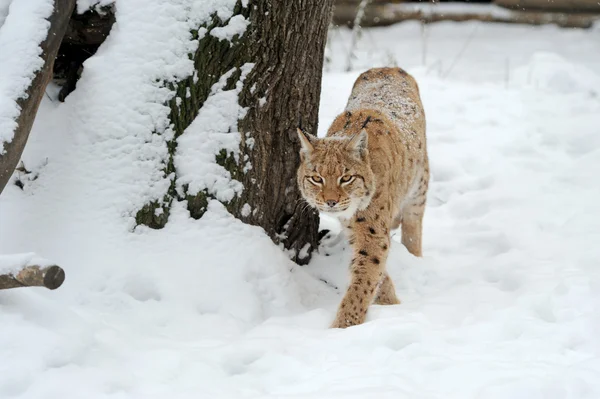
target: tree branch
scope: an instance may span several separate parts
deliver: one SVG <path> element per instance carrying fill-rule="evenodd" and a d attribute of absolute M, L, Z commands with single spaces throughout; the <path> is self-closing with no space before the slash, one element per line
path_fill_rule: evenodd
<path fill-rule="evenodd" d="M 14 132 L 14 137 L 10 143 L 5 143 L 5 153 L 0 155 L 0 194 L 12 175 L 20 159 L 28 138 L 40 103 L 44 95 L 46 87 L 52 76 L 53 64 L 75 5 L 75 0 L 55 0 L 53 12 L 49 19 L 50 25 L 46 38 L 40 45 L 43 51 L 41 56 L 44 61 L 44 65 L 35 75 L 30 85 L 21 98 L 16 101 L 21 111 L 16 121 L 17 127 Z"/>
<path fill-rule="evenodd" d="M 60 267 L 55 265 L 47 267 L 42 267 L 35 265 L 29 265 L 16 272 L 0 275 L 0 290 L 13 288 L 26 287 L 31 287 L 35 286 L 40 287 L 44 287 L 53 290 L 61 286 L 65 278 L 65 271 Z"/>

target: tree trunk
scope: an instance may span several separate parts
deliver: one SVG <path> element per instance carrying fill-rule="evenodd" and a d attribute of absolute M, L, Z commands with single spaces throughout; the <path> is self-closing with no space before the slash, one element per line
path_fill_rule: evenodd
<path fill-rule="evenodd" d="M 178 152 L 177 140 L 191 123 L 211 94 L 211 88 L 228 72 L 234 71 L 223 90 L 234 89 L 243 77 L 243 86 L 239 94 L 239 105 L 247 110 L 237 124 L 241 142 L 237 155 L 224 149 L 215 158 L 215 162 L 228 171 L 231 178 L 243 183 L 243 190 L 230 201 L 222 201 L 230 212 L 244 222 L 262 227 L 275 243 L 289 250 L 290 257 L 299 263 L 307 263 L 318 242 L 318 214 L 303 203 L 296 182 L 296 171 L 299 164 L 299 145 L 295 131 L 300 119 L 305 130 L 316 134 L 325 42 L 331 14 L 333 0 L 295 0 L 287 2 L 275 0 L 256 0 L 248 2 L 238 1 L 233 18 L 243 17 L 250 22 L 242 36 L 236 35 L 231 42 L 210 35 L 216 29 L 227 25 L 231 19 L 222 22 L 215 13 L 210 23 L 204 26 L 208 31 L 200 37 L 198 50 L 192 55 L 195 65 L 196 74 L 172 87 L 177 94 L 170 104 L 175 138 L 170 144 L 171 159 L 164 169 L 166 174 L 175 176 L 170 190 L 162 201 L 148 204 L 137 214 L 136 222 L 160 229 L 167 221 L 172 200 L 186 200 L 191 215 L 197 219 L 205 212 L 208 201 L 218 197 L 206 188 L 198 193 L 190 192 L 187 186 L 176 189 L 179 173 L 173 160 Z M 249 63 L 253 65 L 246 77 L 242 72 Z"/>
<path fill-rule="evenodd" d="M 33 265 L 29 266 L 26 266 L 17 272 L 8 274 L 0 275 L 0 290 L 13 288 L 26 287 L 31 287 L 35 286 L 40 287 L 44 287 L 53 290 L 61 286 L 65 278 L 65 274 L 63 269 L 55 265 L 47 267 L 43 267 Z"/>
<path fill-rule="evenodd" d="M 115 6 L 113 4 L 100 7 L 94 7 L 80 14 L 75 9 L 72 14 L 54 64 L 53 78 L 61 87 L 58 97 L 59 101 L 64 102 L 67 96 L 76 89 L 76 84 L 83 70 L 83 63 L 89 58 L 94 55 L 109 34 L 115 21 Z"/>
<path fill-rule="evenodd" d="M 40 103 L 48 83 L 52 77 L 53 64 L 75 5 L 75 0 L 55 0 L 53 12 L 49 19 L 50 25 L 46 38 L 40 45 L 43 51 L 41 56 L 44 61 L 44 65 L 35 75 L 30 85 L 22 97 L 18 99 L 17 103 L 21 110 L 17 120 L 17 124 L 12 141 L 4 145 L 5 153 L 0 155 L 0 194 L 8 182 L 19 161 L 27 141 Z"/>

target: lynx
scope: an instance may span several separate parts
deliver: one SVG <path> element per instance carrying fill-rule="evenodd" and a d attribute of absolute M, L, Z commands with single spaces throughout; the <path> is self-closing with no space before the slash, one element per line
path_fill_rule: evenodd
<path fill-rule="evenodd" d="M 425 118 L 417 84 L 411 75 L 398 68 L 378 68 L 369 70 L 360 75 L 356 81 L 344 112 L 334 120 L 325 138 L 317 138 L 298 129 L 301 146 L 300 154 L 301 162 L 297 175 L 297 181 L 303 197 L 310 206 L 323 213 L 337 217 L 345 227 L 353 250 L 353 256 L 350 267 L 351 281 L 338 309 L 332 328 L 343 328 L 364 323 L 369 304 L 399 304 L 392 281 L 386 270 L 386 262 L 390 246 L 390 231 L 401 226 L 401 241 L 412 255 L 422 256 L 422 225 L 429 180 L 429 169 L 426 145 Z"/>

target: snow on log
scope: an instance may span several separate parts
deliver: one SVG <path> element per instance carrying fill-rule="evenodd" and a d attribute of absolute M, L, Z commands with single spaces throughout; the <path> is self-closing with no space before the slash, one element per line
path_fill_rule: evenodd
<path fill-rule="evenodd" d="M 582 13 L 561 13 L 530 9 L 526 11 L 509 9 L 493 4 L 470 5 L 447 3 L 388 3 L 381 1 L 375 1 L 366 8 L 361 23 L 362 27 L 385 26 L 408 20 L 416 20 L 425 23 L 430 23 L 442 21 L 454 21 L 459 22 L 473 20 L 487 22 L 539 25 L 550 24 L 555 24 L 561 27 L 578 28 L 590 28 L 599 18 L 598 14 Z M 359 0 L 354 0 L 337 4 L 333 17 L 333 24 L 352 26 L 356 16 Z M 505 4 L 512 1 L 506 0 Z"/>
<path fill-rule="evenodd" d="M 13 288 L 26 287 L 44 287 L 53 290 L 61 286 L 65 278 L 65 272 L 61 267 L 52 264 L 46 260 L 37 257 L 32 253 L 25 254 L 5 255 L 0 257 L 0 290 Z"/>
<path fill-rule="evenodd" d="M 4 20 L 0 32 L 0 52 L 3 56 L 0 65 L 0 193 L 4 189 L 19 161 L 26 143 L 40 103 L 52 74 L 53 64 L 75 5 L 75 0 L 33 0 L 29 1 L 13 1 L 10 5 L 8 14 Z"/>
<path fill-rule="evenodd" d="M 500 6 L 513 9 L 526 10 L 539 10 L 557 12 L 568 12 L 570 13 L 577 12 L 583 13 L 590 12 L 600 13 L 600 2 L 587 0 L 517 0 L 494 0 L 494 3 Z"/>

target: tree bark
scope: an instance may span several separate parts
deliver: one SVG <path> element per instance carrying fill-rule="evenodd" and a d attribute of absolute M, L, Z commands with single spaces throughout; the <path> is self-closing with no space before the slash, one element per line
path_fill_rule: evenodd
<path fill-rule="evenodd" d="M 53 290 L 61 286 L 65 278 L 64 270 L 58 266 L 54 265 L 49 267 L 31 266 L 27 266 L 15 273 L 0 275 L 0 290 L 13 288 L 26 287 L 31 287 L 35 286 L 40 287 L 44 287 Z"/>
<path fill-rule="evenodd" d="M 250 109 L 238 126 L 242 135 L 242 154 L 248 154 L 253 169 L 240 176 L 245 188 L 241 196 L 230 205 L 230 210 L 245 222 L 263 227 L 276 243 L 282 242 L 284 247 L 293 251 L 295 262 L 308 262 L 308 256 L 303 260 L 301 252 L 303 248 L 313 250 L 318 246 L 318 214 L 307 207 L 301 197 L 296 181 L 297 169 L 300 163 L 296 129 L 301 118 L 306 130 L 316 135 L 317 131 L 324 51 L 333 0 L 307 0 L 288 2 L 276 1 L 259 3 L 251 12 L 251 30 L 248 38 L 250 57 L 256 64 L 246 82 L 240 97 L 241 105 Z M 248 203 L 253 212 L 243 216 L 242 208 Z M 263 106 L 259 105 L 261 97 L 267 99 Z M 254 141 L 252 146 L 248 145 L 248 136 Z"/>
<path fill-rule="evenodd" d="M 67 96 L 76 89 L 76 84 L 83 70 L 83 63 L 89 58 L 94 55 L 109 34 L 115 21 L 115 4 L 101 7 L 94 7 L 81 14 L 74 10 L 71 16 L 54 64 L 53 78 L 55 82 L 59 83 L 62 87 L 58 95 L 59 101 L 64 102 Z"/>
<path fill-rule="evenodd" d="M 40 45 L 43 51 L 41 56 L 44 61 L 43 67 L 36 72 L 33 80 L 24 95 L 16 101 L 21 110 L 17 120 L 17 124 L 12 141 L 5 144 L 5 153 L 0 155 L 0 194 L 8 182 L 19 161 L 27 141 L 40 103 L 48 83 L 52 77 L 53 64 L 75 5 L 75 0 L 55 0 L 53 12 L 49 19 L 50 25 L 46 38 Z"/>
<path fill-rule="evenodd" d="M 209 95 L 212 86 L 226 73 L 235 69 L 225 89 L 234 88 L 239 79 L 242 66 L 249 63 L 255 64 L 245 79 L 239 98 L 239 105 L 247 109 L 245 116 L 237 122 L 242 141 L 237 159 L 225 151 L 216 156 L 216 162 L 227 170 L 233 178 L 243 183 L 244 188 L 241 194 L 225 204 L 229 211 L 244 222 L 262 227 L 275 243 L 289 250 L 290 257 L 300 264 L 307 263 L 318 242 L 318 214 L 303 203 L 296 182 L 296 173 L 299 162 L 299 145 L 295 131 L 301 118 L 305 130 L 316 134 L 325 43 L 332 8 L 333 0 L 295 0 L 287 2 L 272 0 L 253 0 L 245 8 L 239 0 L 233 15 L 241 15 L 250 22 L 242 36 L 233 38 L 231 42 L 218 39 L 210 35 L 211 30 L 228 24 L 214 15 L 210 24 L 203 27 L 209 31 L 200 39 L 198 51 L 192 55 L 198 79 L 191 77 L 173 87 L 177 94 L 170 104 L 175 136 L 169 147 L 172 156 L 177 150 L 176 140 L 191 123 Z M 163 227 L 168 218 L 170 204 L 174 200 L 186 200 L 191 215 L 198 219 L 205 212 L 208 201 L 215 197 L 205 190 L 195 195 L 176 193 L 174 185 L 161 203 L 147 204 L 137 215 L 137 222 L 156 228 Z M 172 159 L 165 168 L 165 173 L 177 175 Z M 162 212 L 155 212 L 158 207 L 163 207 Z"/>

